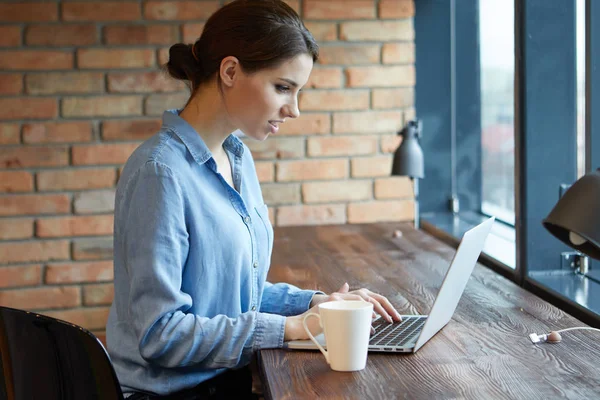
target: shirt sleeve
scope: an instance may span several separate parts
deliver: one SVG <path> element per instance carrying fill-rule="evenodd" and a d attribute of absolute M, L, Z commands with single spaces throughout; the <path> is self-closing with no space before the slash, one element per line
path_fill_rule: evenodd
<path fill-rule="evenodd" d="M 253 352 L 259 349 L 282 347 L 286 317 L 253 311 L 233 317 L 219 315 L 209 318 L 188 312 L 192 305 L 191 296 L 182 291 L 182 274 L 189 248 L 184 197 L 176 177 L 166 165 L 149 161 L 127 185 L 126 195 L 130 197 L 127 202 L 129 209 L 122 213 L 124 221 L 119 221 L 124 241 L 123 252 L 128 278 L 128 317 L 138 339 L 140 355 L 148 362 L 170 368 L 194 365 L 205 369 L 230 368 L 247 364 Z"/>
<path fill-rule="evenodd" d="M 262 312 L 277 314 L 287 316 L 292 316 L 300 314 L 308 310 L 314 294 L 324 294 L 323 292 L 311 290 L 302 290 L 290 284 L 284 283 L 279 283 L 273 284 L 267 281 L 264 288 L 260 310 Z"/>

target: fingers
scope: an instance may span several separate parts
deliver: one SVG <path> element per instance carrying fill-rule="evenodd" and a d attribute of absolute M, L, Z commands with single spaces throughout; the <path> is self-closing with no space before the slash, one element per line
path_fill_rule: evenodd
<path fill-rule="evenodd" d="M 392 305 L 387 298 L 381 295 L 374 293 L 371 292 L 370 297 L 376 300 L 379 304 L 386 312 L 387 315 L 392 317 L 398 321 L 401 321 L 401 317 L 397 310 Z M 383 314 L 379 313 L 383 316 L 385 315 Z"/>
<path fill-rule="evenodd" d="M 341 293 L 348 293 L 349 289 L 349 286 L 347 282 L 342 285 L 342 287 L 336 292 Z"/>

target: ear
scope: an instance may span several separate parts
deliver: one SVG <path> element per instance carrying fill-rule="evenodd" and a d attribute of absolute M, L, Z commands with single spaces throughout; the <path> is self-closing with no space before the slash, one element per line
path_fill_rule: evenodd
<path fill-rule="evenodd" d="M 222 84 L 228 87 L 232 87 L 237 79 L 238 79 L 241 72 L 240 69 L 240 65 L 239 60 L 233 56 L 229 56 L 224 58 L 221 62 L 220 68 L 219 72 Z"/>

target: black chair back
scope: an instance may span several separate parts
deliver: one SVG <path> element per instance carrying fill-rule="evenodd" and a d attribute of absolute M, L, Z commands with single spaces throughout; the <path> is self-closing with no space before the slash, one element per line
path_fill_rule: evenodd
<path fill-rule="evenodd" d="M 64 400 L 104 400 L 123 399 L 119 383 L 107 353 L 101 343 L 92 333 L 81 327 L 40 314 L 0 306 L 0 399 L 15 400 L 27 399 Z"/>

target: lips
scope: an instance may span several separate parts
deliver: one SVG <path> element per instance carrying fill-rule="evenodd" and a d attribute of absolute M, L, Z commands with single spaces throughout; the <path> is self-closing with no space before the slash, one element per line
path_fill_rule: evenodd
<path fill-rule="evenodd" d="M 271 133 L 276 134 L 279 129 L 279 121 L 269 121 L 269 124 L 271 129 Z"/>

